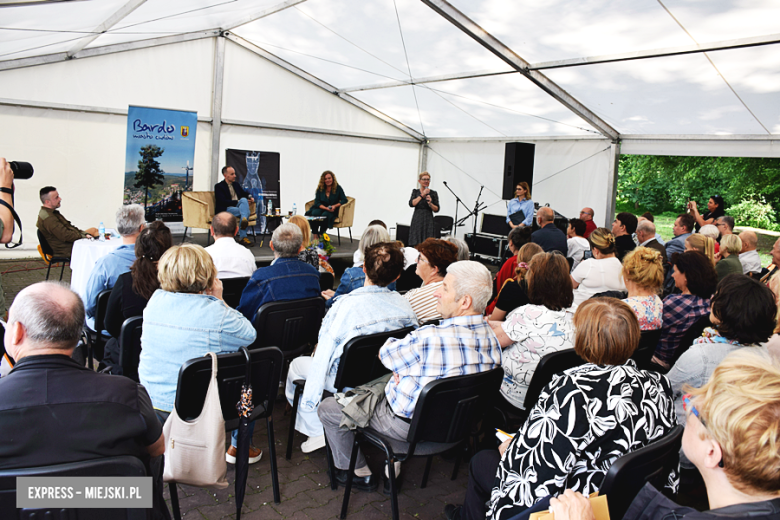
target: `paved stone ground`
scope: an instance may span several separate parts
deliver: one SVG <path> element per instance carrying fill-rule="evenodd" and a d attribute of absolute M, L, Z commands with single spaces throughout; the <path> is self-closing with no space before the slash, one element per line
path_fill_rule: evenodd
<path fill-rule="evenodd" d="M 300 445 L 306 437 L 296 433 L 292 458 L 288 462 L 284 457 L 290 414 L 284 415 L 285 402 L 278 399 L 273 418 L 281 499 L 281 504 L 274 504 L 269 458 L 267 429 L 260 421 L 255 428 L 254 444 L 264 451 L 262 461 L 250 466 L 247 489 L 242 509 L 242 519 L 336 519 L 340 513 L 344 492 L 343 486 L 335 491 L 330 489 L 324 448 L 308 455 L 300 452 Z M 446 503 L 463 503 L 468 479 L 468 463 L 461 463 L 458 478 L 454 481 L 450 480 L 454 461 L 435 457 L 426 489 L 419 488 L 426 459 L 416 458 L 403 465 L 398 502 L 401 519 L 443 519 L 443 509 Z M 213 520 L 236 517 L 234 466 L 229 464 L 227 476 L 230 484 L 226 489 L 218 491 L 180 486 L 178 492 L 183 519 L 192 518 Z M 391 518 L 390 498 L 382 493 L 381 480 L 379 488 L 375 493 L 352 491 L 347 518 L 364 519 L 380 519 Z M 380 475 L 383 458 L 379 451 L 368 449 L 369 464 L 376 475 Z M 164 495 L 169 498 L 167 487 Z"/>

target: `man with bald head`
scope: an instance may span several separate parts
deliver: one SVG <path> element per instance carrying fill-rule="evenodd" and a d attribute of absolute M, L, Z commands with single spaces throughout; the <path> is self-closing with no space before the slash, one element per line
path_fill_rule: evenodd
<path fill-rule="evenodd" d="M 588 238 L 590 235 L 597 227 L 596 223 L 593 220 L 594 214 L 594 210 L 588 207 L 584 207 L 580 212 L 579 218 L 585 222 L 586 226 L 586 230 L 583 238 Z"/>
<path fill-rule="evenodd" d="M 743 274 L 756 273 L 760 273 L 762 269 L 761 260 L 757 251 L 757 236 L 753 231 L 745 230 L 738 235 L 742 242 L 742 250 L 739 256 L 739 259 L 743 268 Z"/>
<path fill-rule="evenodd" d="M 531 241 L 539 245 L 546 253 L 555 250 L 566 256 L 568 249 L 566 234 L 554 225 L 554 211 L 548 207 L 542 207 L 537 210 L 536 218 L 540 229 L 534 232 L 531 237 Z"/>
<path fill-rule="evenodd" d="M 251 277 L 256 269 L 255 257 L 250 250 L 236 243 L 235 237 L 239 230 L 237 217 L 226 211 L 215 215 L 210 226 L 210 231 L 215 240 L 214 244 L 205 248 L 212 258 L 217 269 L 219 279 L 223 279 L 243 277 Z"/>
<path fill-rule="evenodd" d="M 144 461 L 148 467 L 159 469 L 164 447 L 162 429 L 146 390 L 139 384 L 127 378 L 97 373 L 77 363 L 71 356 L 80 336 L 85 317 L 84 305 L 80 297 L 64 285 L 52 282 L 41 282 L 25 288 L 16 297 L 10 309 L 4 339 L 5 348 L 14 361 L 14 369 L 0 380 L 0 429 L 3 433 L 3 441 L 0 445 L 0 469 L 44 466 L 119 456 L 134 456 Z"/>

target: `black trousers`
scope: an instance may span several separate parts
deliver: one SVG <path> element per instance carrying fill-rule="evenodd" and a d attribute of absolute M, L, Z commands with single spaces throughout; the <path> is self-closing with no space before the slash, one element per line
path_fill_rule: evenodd
<path fill-rule="evenodd" d="M 469 481 L 466 495 L 461 512 L 461 520 L 484 520 L 487 513 L 486 501 L 488 503 L 493 488 L 497 471 L 501 458 L 497 449 L 479 451 L 471 460 L 469 468 Z"/>

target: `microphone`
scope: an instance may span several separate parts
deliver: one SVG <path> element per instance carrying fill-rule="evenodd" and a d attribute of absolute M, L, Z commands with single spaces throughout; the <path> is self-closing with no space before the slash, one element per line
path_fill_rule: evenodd
<path fill-rule="evenodd" d="M 446 181 L 443 181 L 443 183 L 446 187 L 448 185 Z"/>

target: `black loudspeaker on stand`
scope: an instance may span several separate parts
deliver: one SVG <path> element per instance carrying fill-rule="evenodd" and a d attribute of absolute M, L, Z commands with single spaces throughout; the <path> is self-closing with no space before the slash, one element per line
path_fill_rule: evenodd
<path fill-rule="evenodd" d="M 526 182 L 532 189 L 535 146 L 535 144 L 531 143 L 514 142 L 505 144 L 505 160 L 504 167 L 502 199 L 509 200 L 515 197 L 515 186 L 521 182 Z"/>

